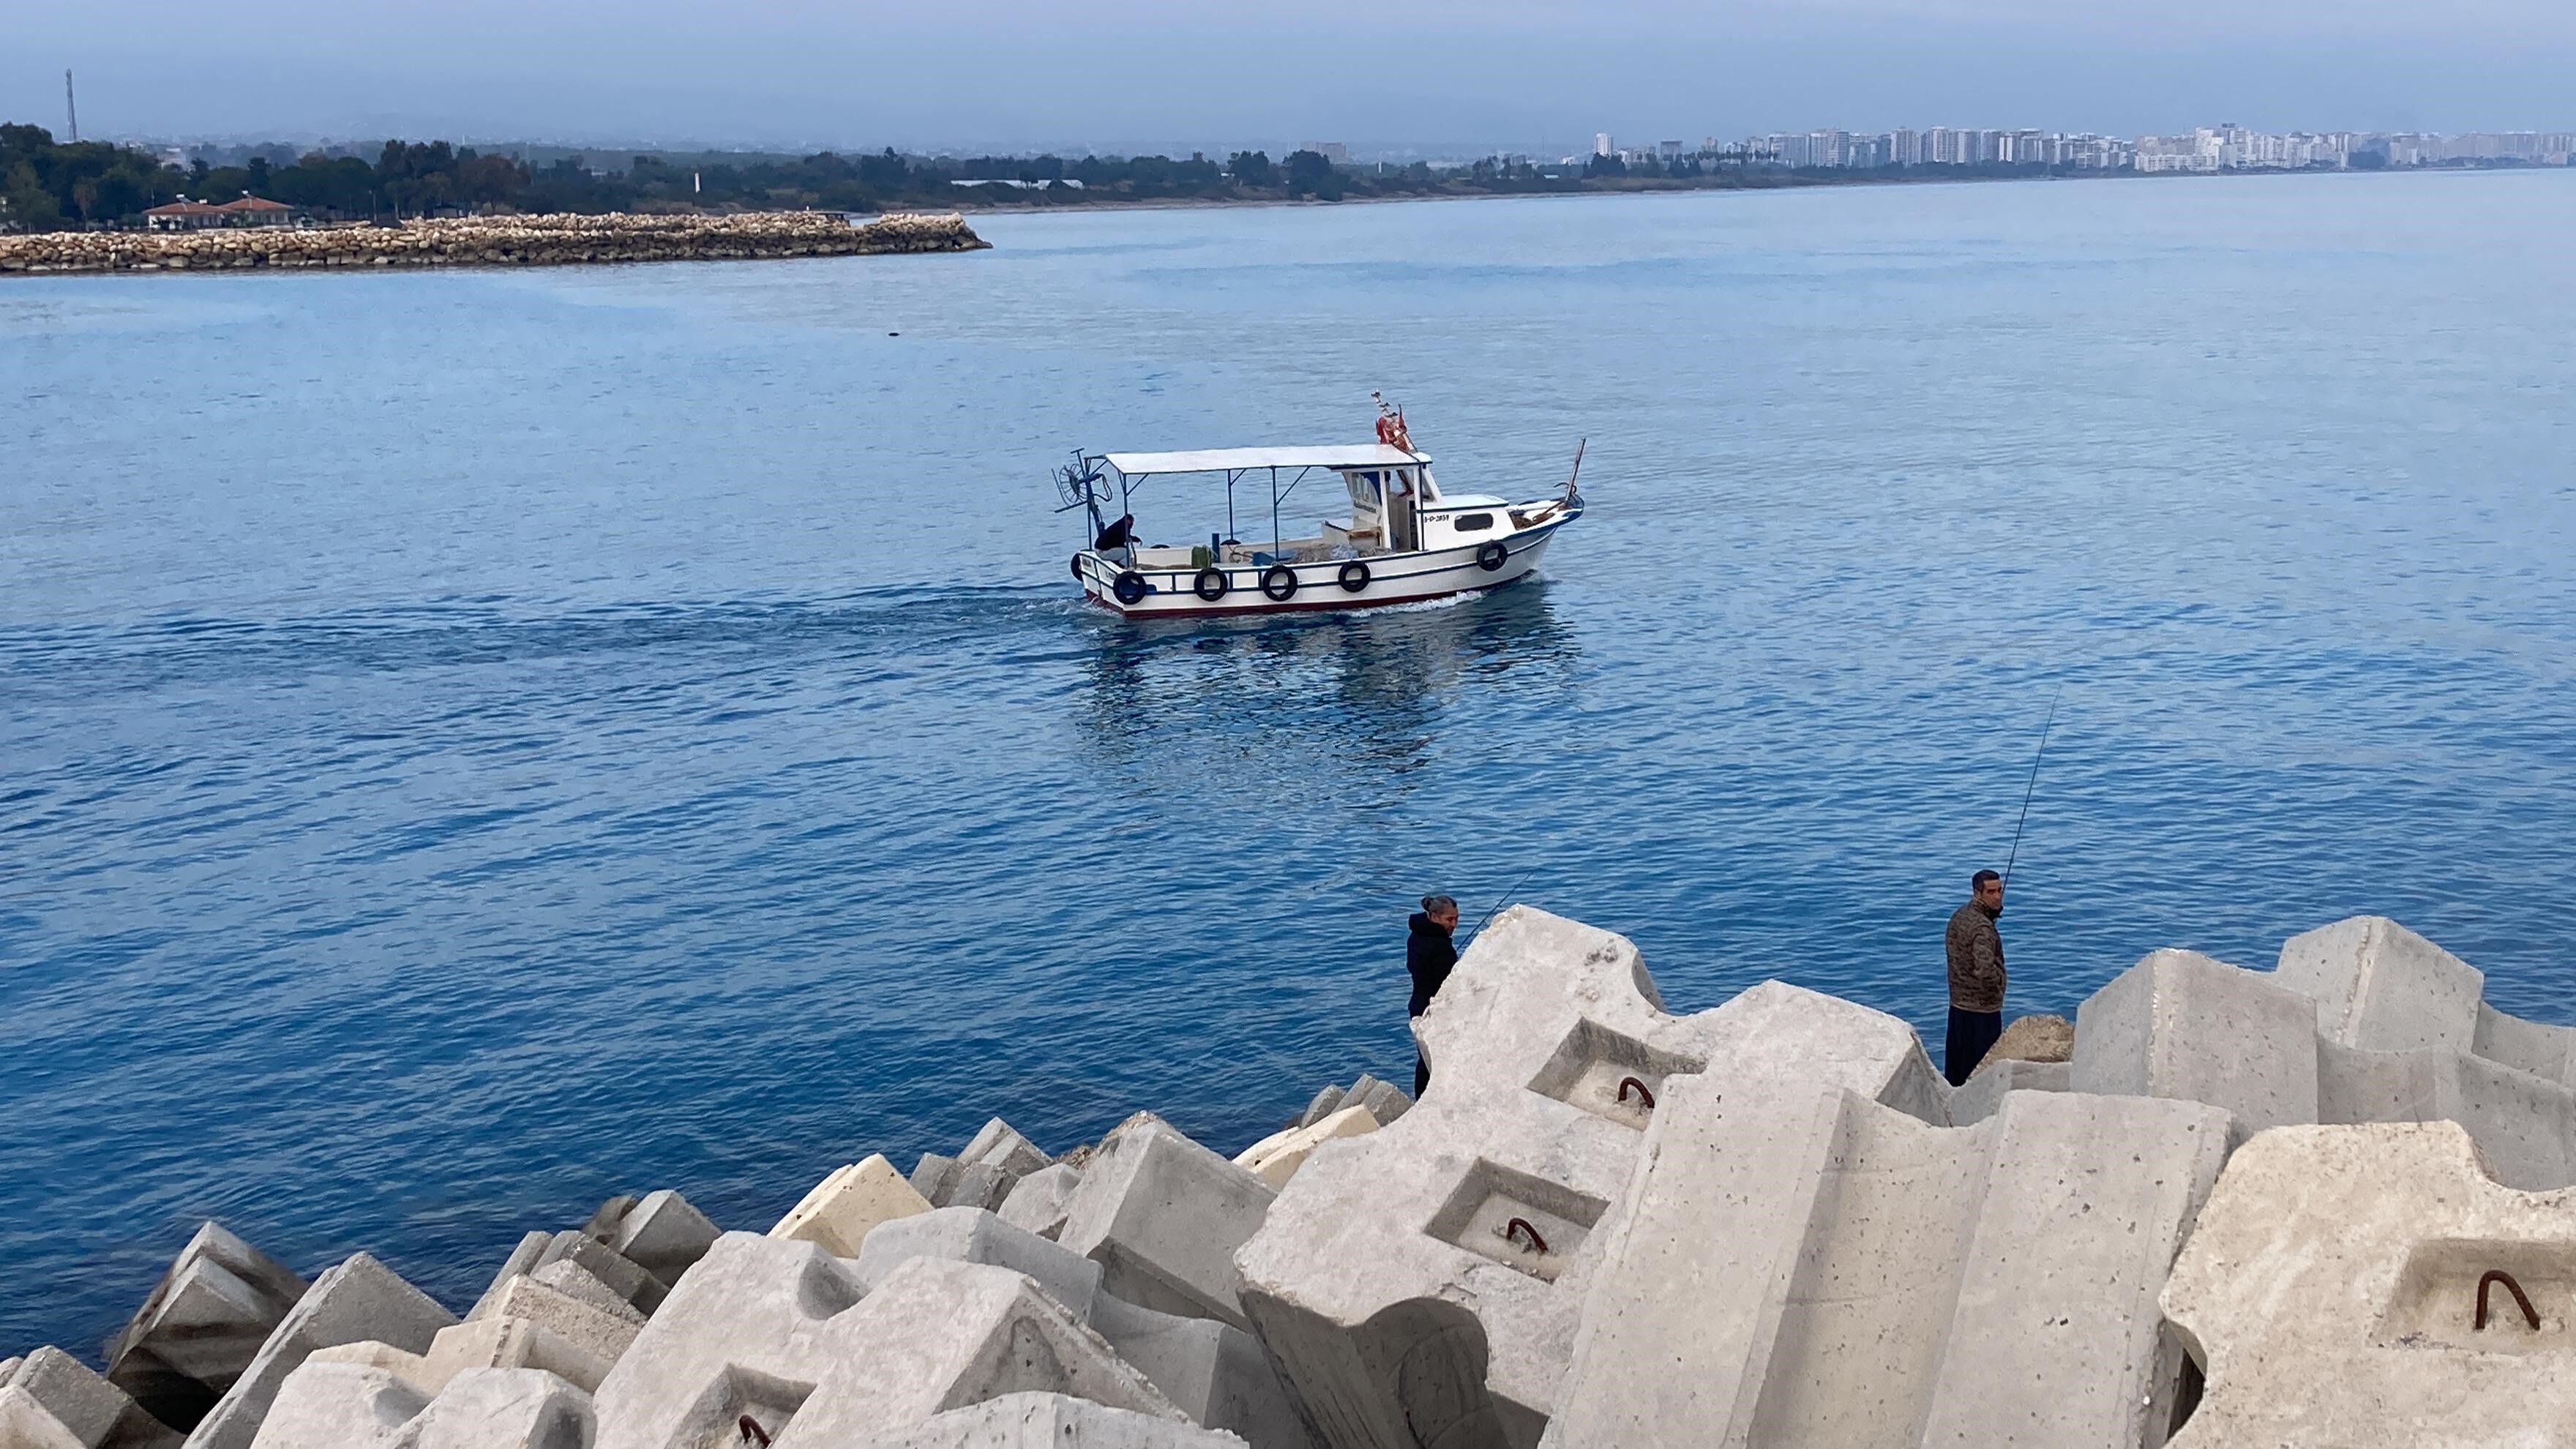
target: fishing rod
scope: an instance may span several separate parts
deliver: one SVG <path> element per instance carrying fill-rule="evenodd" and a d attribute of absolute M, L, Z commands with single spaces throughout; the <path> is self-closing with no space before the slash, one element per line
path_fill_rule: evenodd
<path fill-rule="evenodd" d="M 2063 689 L 2062 684 L 2052 699 L 2031 769 L 2019 822 L 2017 826 L 2002 883 L 2008 889 L 2014 864 L 2017 859 L 2018 844 L 2022 836 L 2035 788 L 2036 780 L 2053 720 Z"/>
<path fill-rule="evenodd" d="M 1478 923 L 1472 935 L 1479 934 L 1512 899 L 1545 862 L 1534 865 L 1512 885 Z"/>

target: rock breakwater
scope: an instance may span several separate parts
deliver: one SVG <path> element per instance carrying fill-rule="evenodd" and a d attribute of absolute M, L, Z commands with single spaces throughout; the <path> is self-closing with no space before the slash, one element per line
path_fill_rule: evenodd
<path fill-rule="evenodd" d="M 926 1153 L 908 1176 L 880 1154 L 834 1169 L 767 1232 L 725 1231 L 672 1190 L 608 1199 L 578 1227 L 526 1233 L 461 1318 L 364 1253 L 304 1277 L 212 1223 L 196 1234 L 109 1349 L 105 1375 L 52 1347 L 0 1365 L 0 1449 L 355 1449 L 872 1449 L 1087 1444 L 1109 1449 L 1651 1449 L 1709 1445 L 2355 1446 L 2566 1442 L 2576 1408 L 2576 1032 L 2496 1012 L 2476 970 L 2390 920 L 2360 917 L 2292 938 L 2270 972 L 2158 951 L 2094 992 L 2073 1020 L 2036 1018 L 2004 1038 L 2023 1052 L 1951 1089 L 1903 1021 L 1773 980 L 1706 1012 L 1671 1014 L 1629 940 L 1522 906 L 1481 932 L 1415 1030 L 1434 1073 L 1421 1103 L 1374 1077 L 1324 1089 L 1283 1129 L 1230 1161 L 1146 1112 L 1060 1157 L 994 1118 L 955 1154 Z"/>
<path fill-rule="evenodd" d="M 896 213 L 856 224 L 832 212 L 776 212 L 707 216 L 556 214 L 414 220 L 395 226 L 230 229 L 189 232 L 69 232 L 0 236 L 0 273 L 22 274 L 393 266 L 538 266 L 685 260 L 747 259 L 968 251 L 990 247 L 958 215 Z"/>

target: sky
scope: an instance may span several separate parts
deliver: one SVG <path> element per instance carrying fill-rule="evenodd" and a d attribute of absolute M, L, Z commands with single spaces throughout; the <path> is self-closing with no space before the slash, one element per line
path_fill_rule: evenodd
<path fill-rule="evenodd" d="M 62 70 L 76 71 L 83 134 L 130 138 L 283 139 L 410 137 L 785 148 L 1220 152 L 1337 139 L 1361 152 L 1587 151 L 1596 131 L 1630 143 L 1831 127 L 1862 131 L 1943 125 L 2143 134 L 2230 121 L 2263 129 L 2576 129 L 2576 3 L 2564 0 L 2173 0 L 2118 5 L 2082 0 L 1748 0 L 1715 4 L 1303 0 L 1299 3 L 1143 0 L 834 4 L 813 0 L 440 1 L 122 0 L 112 6 L 7 2 L 0 43 L 0 117 L 64 129 Z"/>

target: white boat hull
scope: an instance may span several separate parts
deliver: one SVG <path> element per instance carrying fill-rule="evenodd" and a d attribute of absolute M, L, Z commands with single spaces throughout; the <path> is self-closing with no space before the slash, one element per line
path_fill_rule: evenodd
<path fill-rule="evenodd" d="M 1227 587 L 1213 599 L 1198 592 L 1199 568 L 1146 567 L 1134 569 L 1149 590 L 1132 604 L 1118 599 L 1115 581 L 1130 568 L 1089 548 L 1075 555 L 1073 567 L 1088 599 L 1128 618 L 1192 618 L 1361 609 L 1432 600 L 1494 589 L 1526 577 L 1537 568 L 1556 531 L 1582 513 L 1579 506 L 1537 527 L 1451 548 L 1372 555 L 1358 561 L 1369 570 L 1365 582 L 1355 590 L 1344 584 L 1345 559 L 1291 564 L 1230 564 L 1221 567 Z M 1264 588 L 1265 578 L 1281 567 L 1293 572 L 1298 586 L 1285 598 L 1272 597 Z M 1477 556 L 1487 542 L 1500 542 L 1507 554 L 1499 567 L 1488 569 Z"/>

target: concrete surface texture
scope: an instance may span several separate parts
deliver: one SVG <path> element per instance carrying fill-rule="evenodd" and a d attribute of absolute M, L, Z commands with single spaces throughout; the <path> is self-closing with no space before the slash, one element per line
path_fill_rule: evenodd
<path fill-rule="evenodd" d="M 1997 1061 L 1991 1057 L 1968 1081 L 1948 1093 L 1948 1118 L 1954 1126 L 1967 1126 L 1993 1115 L 2008 1094 L 2015 1091 L 2067 1091 L 2072 1089 L 2072 1063 L 2067 1061 L 2041 1062 L 2013 1059 Z"/>
<path fill-rule="evenodd" d="M 2178 1449 L 2217 1449 L 2221 1446 L 2530 1446 L 2576 1444 L 2576 1191 L 2524 1193 L 2493 1182 L 2467 1132 L 2454 1123 L 2289 1127 L 2262 1134 L 2235 1153 L 2164 1288 L 2163 1310 L 2206 1374 L 2200 1401 L 2171 1443 Z M 2489 1274 L 2509 1274 L 2539 1320 L 2535 1328 L 2507 1284 Z"/>
<path fill-rule="evenodd" d="M 1058 1393 L 1185 1424 L 1187 1418 L 1141 1374 L 1120 1360 L 1106 1342 L 1024 1276 L 1001 1267 L 917 1257 L 901 1264 L 857 1306 L 835 1319 L 826 1330 L 831 1366 L 775 1440 L 780 1449 L 825 1449 L 912 1427 L 937 1413 L 1015 1392 Z"/>
<path fill-rule="evenodd" d="M 1082 1176 L 1081 1168 L 1067 1163 L 1057 1163 L 1022 1177 L 997 1211 L 1005 1220 L 1016 1226 L 1050 1240 L 1058 1238 L 1066 1216 L 1065 1207 Z"/>
<path fill-rule="evenodd" d="M 193 1428 L 242 1374 L 273 1330 L 308 1290 L 306 1280 L 232 1233 L 209 1221 L 198 1228 L 130 1321 L 106 1350 L 107 1378 L 164 1423 L 183 1431 Z"/>
<path fill-rule="evenodd" d="M 661 1190 L 648 1194 L 624 1213 L 605 1242 L 615 1252 L 649 1272 L 667 1288 L 712 1245 L 720 1230 L 675 1190 Z"/>
<path fill-rule="evenodd" d="M 346 1361 L 315 1359 L 298 1368 L 282 1387 L 254 1443 L 254 1449 L 589 1449 L 594 1427 L 589 1396 L 550 1373 L 527 1369 L 472 1369 L 456 1375 L 439 1393 L 426 1395 L 396 1372 Z"/>
<path fill-rule="evenodd" d="M 0 1365 L 0 1395 L 10 1406 L 0 1412 L 0 1449 L 15 1449 L 19 1437 L 49 1442 L 58 1430 L 84 1449 L 176 1449 L 181 1438 L 147 1413 L 124 1391 L 59 1348 L 43 1346 Z"/>
<path fill-rule="evenodd" d="M 881 1153 L 835 1170 L 812 1189 L 770 1230 L 771 1237 L 814 1242 L 839 1257 L 856 1257 L 867 1232 L 881 1222 L 931 1210 L 932 1204 L 918 1193 Z"/>
<path fill-rule="evenodd" d="M 599 1449 L 660 1449 L 713 1442 L 747 1418 L 772 1437 L 794 1416 L 815 1384 L 828 1374 L 835 1352 L 825 1333 L 832 1318 L 862 1300 L 867 1288 L 854 1267 L 807 1240 L 735 1232 L 724 1234 L 682 1279 L 595 1392 Z"/>
<path fill-rule="evenodd" d="M 1244 1444 L 1237 1436 L 1056 1394 L 1014 1393 L 934 1416 L 914 1428 L 865 1440 L 864 1449 L 1223 1449 Z"/>
<path fill-rule="evenodd" d="M 1428 1093 L 1393 1125 L 1316 1149 L 1239 1256 L 1250 1318 L 1326 1440 L 1340 1449 L 1407 1449 L 1415 1443 L 1532 1444 L 1544 1425 L 1570 1357 L 1592 1229 L 1622 1192 L 1666 1078 L 1703 1069 L 1721 1045 L 1728 1007 L 1685 1018 L 1667 1015 L 1635 947 L 1622 937 L 1526 907 L 1512 907 L 1478 936 L 1414 1030 L 1433 1067 Z M 1941 1090 L 1926 1061 L 1910 1090 L 1940 1111 Z M 1887 1019 L 1919 1060 L 1910 1031 Z"/>
<path fill-rule="evenodd" d="M 369 1255 L 357 1254 L 324 1273 L 274 1330 L 235 1384 L 188 1436 L 187 1449 L 247 1449 L 281 1384 L 315 1349 L 365 1341 L 380 1342 L 412 1352 L 426 1352 L 438 1331 L 457 1322 L 455 1316 Z"/>
<path fill-rule="evenodd" d="M 1316 1147 L 1337 1138 L 1362 1136 L 1381 1126 L 1365 1105 L 1357 1104 L 1331 1112 L 1311 1125 L 1286 1129 L 1261 1140 L 1235 1157 L 1234 1161 L 1275 1189 L 1285 1185 Z"/>
<path fill-rule="evenodd" d="M 1105 1137 L 1068 1200 L 1058 1242 L 1101 1263 L 1104 1289 L 1139 1305 L 1174 1314 L 1215 1318 L 1245 1329 L 1250 1326 L 1241 1304 L 1235 1251 L 1259 1229 L 1275 1195 L 1269 1184 L 1148 1114 L 1139 1114 Z"/>
<path fill-rule="evenodd" d="M 2144 1446 L 2157 1443 L 2181 1381 L 2181 1357 L 2160 1340 L 2156 1293 L 2225 1154 L 2227 1114 L 2201 1104 L 2028 1092 L 2006 1096 L 2000 1111 L 1970 1128 L 1940 1128 L 1849 1089 L 1746 1081 L 1718 1068 L 1675 1081 L 1647 1141 L 1625 1211 L 1604 1229 L 1605 1245 L 1561 1403 L 1543 1442 L 1563 1446 L 1775 1445 L 1841 1449 L 1927 1445 Z"/>
<path fill-rule="evenodd" d="M 2191 1098 L 2234 1112 L 2239 1138 L 2278 1124 L 2453 1120 L 2468 1129 L 2505 1185 L 2537 1189 L 2576 1184 L 2576 1089 L 2566 1078 L 2574 1032 L 2515 1019 L 2483 1003 L 2481 973 L 2420 936 L 2385 918 L 2357 917 L 2291 938 L 2272 972 L 2249 971 L 2189 951 L 2156 951 L 2093 994 L 2079 1009 L 2071 1083 L 2076 1091 Z"/>

